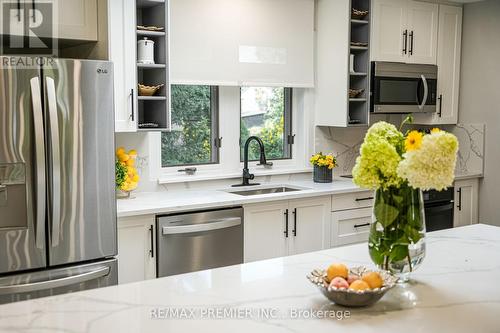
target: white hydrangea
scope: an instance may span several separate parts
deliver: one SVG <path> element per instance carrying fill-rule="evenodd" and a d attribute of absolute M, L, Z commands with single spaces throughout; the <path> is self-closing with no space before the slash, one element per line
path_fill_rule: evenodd
<path fill-rule="evenodd" d="M 454 173 L 458 148 L 458 139 L 453 135 L 444 131 L 441 131 L 426 135 L 423 138 L 421 147 L 415 150 L 409 151 L 404 154 L 404 158 L 400 163 L 398 169 L 398 175 L 402 178 L 407 180 L 410 186 L 424 190 L 435 189 L 440 191 L 452 185 L 454 178 Z"/>

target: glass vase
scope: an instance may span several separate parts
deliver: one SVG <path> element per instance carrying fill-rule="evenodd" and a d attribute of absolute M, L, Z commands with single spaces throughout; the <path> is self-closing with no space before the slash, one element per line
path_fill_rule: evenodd
<path fill-rule="evenodd" d="M 386 189 L 380 189 L 376 191 L 368 245 L 371 259 L 380 268 L 391 272 L 400 278 L 400 281 L 407 281 L 410 274 L 420 266 L 425 256 L 425 219 L 423 197 L 422 192 L 407 185 L 403 185 L 399 187 L 390 187 Z"/>

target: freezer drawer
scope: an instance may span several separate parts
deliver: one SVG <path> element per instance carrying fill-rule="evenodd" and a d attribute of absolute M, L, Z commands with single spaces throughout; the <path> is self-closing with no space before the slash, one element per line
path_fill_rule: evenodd
<path fill-rule="evenodd" d="M 166 216 L 157 218 L 157 275 L 160 277 L 243 263 L 243 212 L 241 208 L 190 213 L 181 215 Z"/>
<path fill-rule="evenodd" d="M 84 265 L 68 267 L 22 274 L 0 278 L 0 304 L 32 299 L 42 297 L 109 286 L 117 284 L 117 259 L 111 259 Z"/>

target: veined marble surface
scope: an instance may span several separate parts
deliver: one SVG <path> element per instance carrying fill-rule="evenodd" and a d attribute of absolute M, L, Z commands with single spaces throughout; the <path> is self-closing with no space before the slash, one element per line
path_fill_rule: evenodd
<path fill-rule="evenodd" d="M 4 305 L 0 306 L 0 332 L 228 332 L 308 332 L 482 332 L 500 332 L 500 228 L 486 225 L 475 225 L 427 234 L 427 255 L 422 265 L 413 275 L 412 282 L 392 289 L 375 305 L 365 308 L 345 308 L 331 304 L 305 277 L 314 268 L 326 267 L 333 262 L 343 262 L 349 265 L 371 265 L 366 243 L 292 256 L 163 278 L 147 281 Z M 336 318 L 311 318 L 312 313 L 317 315 L 323 311 Z"/>
<path fill-rule="evenodd" d="M 457 124 L 448 130 L 456 136 L 457 136 L 460 146 L 457 159 L 456 169 L 455 171 L 456 175 L 483 174 L 484 170 L 484 151 L 485 129 L 485 124 Z"/>
<path fill-rule="evenodd" d="M 305 181 L 289 181 L 281 183 L 264 183 L 260 186 L 253 186 L 250 188 L 236 188 L 228 186 L 224 187 L 216 186 L 212 188 L 199 189 L 133 193 L 133 199 L 123 199 L 117 200 L 117 213 L 118 217 L 123 217 L 147 214 L 158 214 L 202 209 L 202 210 L 219 207 L 226 207 L 257 203 L 328 195 L 351 192 L 365 191 L 354 184 L 351 179 L 337 177 L 332 183 L 315 183 L 311 180 Z M 228 191 L 249 190 L 276 186 L 289 186 L 302 189 L 299 191 L 247 196 L 243 196 L 231 193 Z"/>

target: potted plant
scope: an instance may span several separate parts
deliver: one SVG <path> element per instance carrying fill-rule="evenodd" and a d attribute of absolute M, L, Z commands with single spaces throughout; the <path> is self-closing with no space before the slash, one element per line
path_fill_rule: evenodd
<path fill-rule="evenodd" d="M 360 154 L 352 171 L 354 183 L 361 187 L 375 190 L 375 199 L 368 243 L 370 256 L 376 265 L 397 275 L 403 281 L 408 279 L 410 273 L 420 265 L 425 256 L 425 218 L 422 191 L 431 189 L 444 190 L 454 182 L 454 172 L 458 147 L 458 140 L 454 135 L 438 129 L 433 129 L 428 134 L 413 130 L 404 134 L 393 125 L 385 122 L 377 122 L 369 129 L 360 150 Z M 413 119 L 408 117 L 401 125 Z"/>
<path fill-rule="evenodd" d="M 336 167 L 336 159 L 333 154 L 325 155 L 321 152 L 314 155 L 310 158 L 310 163 L 314 166 L 313 177 L 314 182 L 321 183 L 331 183 L 333 179 L 333 168 Z"/>

